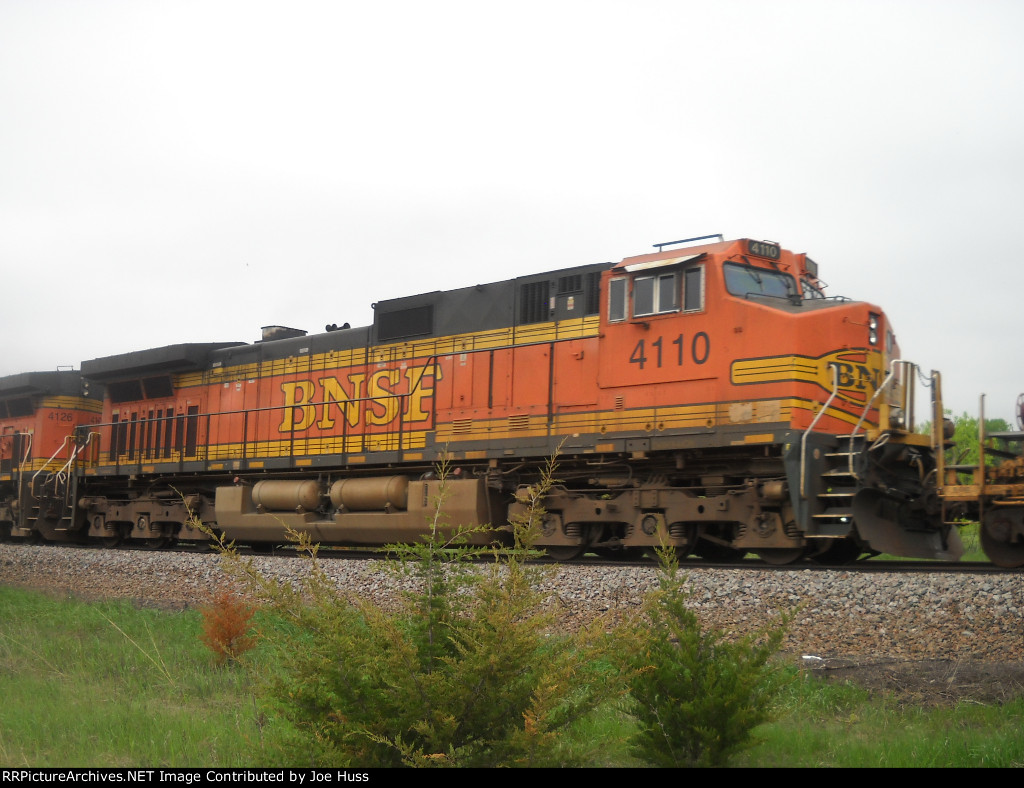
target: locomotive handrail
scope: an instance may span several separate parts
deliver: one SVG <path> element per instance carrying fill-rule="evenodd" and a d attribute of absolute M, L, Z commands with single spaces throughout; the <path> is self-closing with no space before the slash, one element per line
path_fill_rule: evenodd
<path fill-rule="evenodd" d="M 370 396 L 341 400 L 329 397 L 299 404 L 283 404 L 192 414 L 181 413 L 138 419 L 137 441 L 126 447 L 117 439 L 117 431 L 126 427 L 130 422 L 110 422 L 94 426 L 113 430 L 111 436 L 112 444 L 107 450 L 109 457 L 105 462 L 118 469 L 124 466 L 139 466 L 148 461 L 177 463 L 182 470 L 185 462 L 199 462 L 205 465 L 222 457 L 208 444 L 211 432 L 221 420 L 236 416 L 242 420 L 241 453 L 239 459 L 248 460 L 253 446 L 260 443 L 259 439 L 250 435 L 250 428 L 259 421 L 255 417 L 258 413 L 287 412 L 288 408 L 340 406 L 347 415 L 347 408 L 371 402 L 388 402 L 402 414 L 411 398 L 423 387 L 430 368 L 435 367 L 442 358 L 459 355 L 493 352 L 493 347 L 453 347 L 443 352 L 435 352 L 423 357 L 423 369 L 412 381 L 412 388 L 408 393 Z M 202 453 L 190 454 L 188 438 L 179 437 L 173 442 L 150 445 L 144 425 L 165 423 L 167 419 L 193 421 L 208 436 Z M 341 449 L 337 454 L 346 455 L 352 452 L 367 451 L 368 442 L 375 434 L 365 422 L 358 430 L 351 425 L 346 414 L 341 423 Z M 395 427 L 379 434 L 386 442 L 386 451 L 406 451 L 410 424 L 400 417 Z M 276 456 L 294 458 L 309 438 L 304 438 L 290 430 L 287 436 L 281 435 L 283 453 Z M 577 337 L 522 343 L 516 347 L 551 345 Z M 436 424 L 438 403 L 436 397 L 431 397 L 429 409 L 430 421 Z M 549 391 L 548 411 L 550 416 L 552 395 Z M 350 447 L 350 441 L 358 443 L 358 448 Z"/>
<path fill-rule="evenodd" d="M 251 414 L 287 411 L 291 408 L 328 406 L 333 404 L 343 408 L 348 405 L 379 401 L 395 402 L 400 415 L 404 410 L 404 405 L 412 397 L 412 393 L 380 395 L 341 400 L 331 398 L 289 405 L 277 405 L 193 414 L 177 414 L 169 418 L 202 420 L 208 441 L 214 420 L 235 416 L 242 416 L 244 432 L 241 444 L 243 448 L 242 459 L 247 459 L 250 442 L 248 430 Z M 123 465 L 136 465 L 148 460 L 184 463 L 189 456 L 185 445 L 157 449 L 152 446 L 130 445 L 124 453 L 115 450 L 108 461 L 118 469 Z M 391 446 L 391 450 L 402 451 L 405 447 L 406 424 L 404 419 L 400 419 L 397 431 L 388 432 L 389 442 L 397 440 L 397 446 Z M 310 439 L 296 436 L 294 429 L 282 440 L 287 442 L 287 457 L 296 457 L 296 445 Z M 346 415 L 342 420 L 341 450 L 338 454 L 348 454 L 349 424 Z M 210 447 L 207 442 L 204 454 L 191 456 L 193 460 L 208 463 L 219 455 L 211 456 Z M 365 426 L 355 437 L 360 439 L 360 451 L 366 451 L 367 437 L 373 434 Z M 142 425 L 164 421 L 168 416 L 138 419 L 137 424 Z M 128 422 L 107 422 L 93 426 L 114 429 Z M 162 458 L 156 455 L 156 451 L 168 452 Z M 130 455 L 127 462 L 122 460 L 123 453 Z M 425 375 L 415 381 L 418 387 Z M 139 429 L 139 444 L 144 430 Z"/>
<path fill-rule="evenodd" d="M 27 432 L 25 433 L 15 433 L 13 434 L 25 436 L 27 440 L 21 455 L 18 459 L 18 473 L 17 500 L 20 506 L 23 491 L 25 467 L 31 451 L 33 440 L 33 432 Z M 13 445 L 12 447 L 12 456 L 13 454 Z"/>
<path fill-rule="evenodd" d="M 833 390 L 829 397 L 804 433 L 801 439 L 800 489 L 801 499 L 806 500 L 806 445 L 808 437 L 818 422 L 825 413 L 833 400 L 837 396 L 839 388 L 838 379 L 838 368 L 832 365 L 833 379 Z"/>
<path fill-rule="evenodd" d="M 91 442 L 93 437 L 98 437 L 99 433 L 90 431 L 87 435 L 85 441 L 81 443 L 76 443 L 76 447 L 65 464 L 57 473 L 58 475 L 66 473 L 79 455 Z"/>
<path fill-rule="evenodd" d="M 28 460 L 31 453 L 33 438 L 34 437 L 32 432 L 26 432 L 24 433 L 16 433 L 24 436 L 28 439 L 19 459 L 19 475 L 24 474 L 24 467 Z"/>
<path fill-rule="evenodd" d="M 39 497 L 35 495 L 35 483 L 38 476 L 46 470 L 50 464 L 67 445 L 72 436 L 68 434 L 62 443 L 38 470 L 33 475 L 30 480 L 30 488 L 34 499 L 39 500 Z M 55 475 L 60 479 L 63 468 L 50 475 Z"/>
<path fill-rule="evenodd" d="M 877 388 L 869 400 L 849 437 L 850 443 L 848 462 L 849 473 L 855 480 L 861 481 L 854 468 L 854 442 L 858 431 L 879 395 L 887 388 L 895 377 L 897 364 L 915 366 L 912 362 L 901 359 L 893 359 L 890 363 L 890 369 L 888 375 Z M 908 386 L 910 377 L 908 373 Z"/>
<path fill-rule="evenodd" d="M 56 477 L 57 481 L 62 484 L 67 481 L 69 469 L 79 455 L 91 442 L 94 436 L 98 437 L 99 433 L 93 432 L 89 432 L 84 442 L 79 444 L 75 441 L 75 447 L 68 459 L 62 467 L 51 474 L 50 478 Z M 72 435 L 66 436 L 62 444 L 46 463 L 48 465 L 67 444 L 71 440 L 75 440 L 76 435 Z M 33 498 L 39 501 L 39 497 L 34 494 L 35 484 L 36 477 L 46 469 L 45 464 L 32 478 L 30 482 L 30 487 L 33 491 Z M 54 493 L 56 494 L 58 488 L 56 483 L 54 486 Z M 67 492 L 65 489 L 65 500 L 67 496 Z"/>
<path fill-rule="evenodd" d="M 938 493 L 941 498 L 946 481 L 945 432 L 944 414 L 942 397 L 941 374 L 933 370 L 931 375 L 932 401 L 932 413 L 930 435 L 930 442 L 936 465 L 936 478 Z M 942 507 L 945 511 L 945 503 Z"/>
<path fill-rule="evenodd" d="M 452 356 L 462 353 L 488 352 L 491 348 L 457 349 L 453 348 L 450 352 L 429 354 L 409 393 L 372 396 L 343 400 L 328 398 L 299 405 L 276 405 L 196 415 L 205 415 L 207 435 L 208 437 L 212 418 L 242 415 L 243 419 L 242 460 L 247 459 L 249 443 L 248 432 L 249 418 L 251 413 L 281 411 L 296 407 L 319 407 L 333 404 L 343 408 L 351 404 L 387 400 L 396 402 L 399 415 L 405 411 L 405 405 L 422 386 L 427 374 L 426 370 L 435 366 L 441 357 Z M 405 450 L 407 425 L 405 419 L 398 418 L 397 445 L 389 449 L 399 452 Z M 341 421 L 341 455 L 350 453 L 348 446 L 350 434 L 347 414 Z M 293 430 L 288 437 L 288 456 L 294 458 L 297 439 Z M 357 435 L 360 443 L 360 451 L 366 451 L 367 438 L 370 434 L 365 426 Z M 431 397 L 431 420 L 436 423 L 437 397 Z M 172 451 L 179 454 L 179 463 L 184 462 L 185 456 L 181 447 Z M 144 453 L 148 456 L 148 447 L 145 451 L 139 448 L 140 463 Z M 119 467 L 121 463 L 119 454 L 114 464 Z M 208 464 L 210 460 L 208 453 L 204 460 Z M 186 418 L 181 413 L 174 418 Z M 139 423 L 144 423 L 150 419 L 141 419 Z M 537 342 L 532 344 L 537 345 L 550 343 Z M 98 426 L 115 426 L 111 423 Z M 395 435 L 389 431 L 388 436 Z"/>
<path fill-rule="evenodd" d="M 653 244 L 653 247 L 658 248 L 660 252 L 663 248 L 663 247 L 676 244 L 685 243 L 716 238 L 718 238 L 720 242 L 724 240 L 723 234 L 713 234 L 667 242 L 657 243 Z"/>
<path fill-rule="evenodd" d="M 979 446 L 978 471 L 975 473 L 978 480 L 978 501 L 979 511 L 978 516 L 980 521 L 984 520 L 985 508 L 984 501 L 986 492 L 985 488 L 986 484 L 986 448 L 985 443 L 986 439 L 985 422 L 985 395 L 981 394 L 979 400 L 978 438 Z"/>

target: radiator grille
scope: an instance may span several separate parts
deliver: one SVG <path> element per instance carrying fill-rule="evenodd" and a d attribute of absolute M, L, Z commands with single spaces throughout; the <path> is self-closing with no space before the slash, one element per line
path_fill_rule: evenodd
<path fill-rule="evenodd" d="M 514 415 L 509 417 L 508 422 L 509 431 L 517 431 L 527 430 L 530 425 L 530 417 L 527 415 Z"/>
<path fill-rule="evenodd" d="M 524 284 L 521 290 L 520 322 L 524 324 L 544 321 L 548 319 L 550 311 L 549 292 L 549 281 L 544 281 Z"/>

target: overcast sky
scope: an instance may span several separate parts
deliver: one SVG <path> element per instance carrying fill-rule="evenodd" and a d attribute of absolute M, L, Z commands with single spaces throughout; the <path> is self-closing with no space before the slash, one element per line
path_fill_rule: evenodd
<path fill-rule="evenodd" d="M 713 233 L 772 240 L 816 259 L 830 292 L 876 303 L 891 316 L 904 356 L 943 373 L 947 407 L 974 414 L 985 392 L 988 415 L 1012 420 L 1016 397 L 1024 391 L 1024 101 L 1024 2 L 1009 0 L 842 2 L 835 0 L 556 0 L 391 2 L 215 0 L 0 0 L 0 375 L 81 365 L 82 360 L 183 342 L 256 341 L 263 325 L 280 324 L 320 332 L 327 323 L 367 325 L 372 301 L 647 253 L 654 243 Z"/>

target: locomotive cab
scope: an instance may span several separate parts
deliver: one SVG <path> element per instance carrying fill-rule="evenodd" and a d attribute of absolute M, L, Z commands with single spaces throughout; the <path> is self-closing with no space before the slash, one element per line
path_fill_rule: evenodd
<path fill-rule="evenodd" d="M 0 379 L 0 535 L 24 538 L 44 538 L 54 541 L 75 541 L 80 538 L 74 526 L 75 473 L 76 461 L 93 447 L 94 434 L 90 428 L 100 421 L 101 401 L 96 391 L 89 391 L 77 372 L 69 370 L 17 374 Z"/>
<path fill-rule="evenodd" d="M 616 409 L 657 402 L 630 445 L 635 454 L 675 451 L 676 465 L 669 477 L 671 485 L 701 497 L 769 485 L 777 501 L 763 495 L 752 503 L 747 518 L 719 524 L 706 517 L 684 530 L 693 535 L 693 549 L 721 556 L 750 550 L 775 563 L 813 555 L 830 560 L 871 552 L 891 552 L 903 555 L 957 557 L 960 549 L 955 532 L 934 518 L 934 460 L 928 437 L 913 434 L 913 399 L 907 388 L 910 367 L 896 361 L 899 348 L 883 311 L 873 304 L 826 296 L 816 263 L 805 255 L 792 253 L 768 242 L 740 238 L 628 258 L 605 274 L 600 348 L 599 386 L 614 393 Z"/>
<path fill-rule="evenodd" d="M 686 383 L 671 392 L 676 401 L 728 404 L 726 424 L 773 423 L 805 429 L 834 389 L 839 397 L 817 429 L 838 428 L 855 422 L 880 384 L 887 361 L 895 351 L 895 339 L 881 310 L 872 304 L 826 297 L 814 261 L 770 243 L 746 239 L 688 248 L 685 253 L 661 252 L 625 260 L 606 274 L 607 310 L 602 316 L 601 385 L 635 386 Z M 872 413 L 867 426 L 878 428 L 877 413 Z"/>

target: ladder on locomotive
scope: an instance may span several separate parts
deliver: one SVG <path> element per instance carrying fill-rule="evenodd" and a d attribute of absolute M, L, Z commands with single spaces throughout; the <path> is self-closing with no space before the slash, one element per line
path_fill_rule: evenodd
<path fill-rule="evenodd" d="M 30 529 L 42 520 L 53 524 L 52 531 L 65 532 L 71 530 L 73 523 L 75 486 L 73 472 L 76 461 L 98 433 L 89 432 L 84 441 L 79 442 L 74 434 L 67 436 L 58 448 L 28 482 L 28 491 L 31 498 L 31 504 L 26 516 L 26 524 Z M 67 449 L 70 449 L 66 460 L 62 461 L 57 458 Z"/>
<path fill-rule="evenodd" d="M 865 460 L 868 452 L 889 440 L 889 433 L 884 432 L 867 447 L 867 433 L 861 429 L 868 414 L 881 394 L 898 378 L 897 371 L 903 369 L 907 381 L 903 393 L 903 408 L 909 423 L 912 419 L 913 407 L 913 375 L 917 370 L 917 364 L 900 359 L 892 359 L 888 374 L 869 399 L 851 433 L 837 436 L 836 444 L 825 453 L 826 469 L 821 475 L 824 482 L 824 490 L 815 493 L 812 520 L 816 524 L 815 533 L 806 535 L 826 538 L 845 535 L 853 524 L 853 499 L 862 484 L 857 464 Z M 838 393 L 839 387 L 837 370 L 833 367 L 833 391 L 802 437 L 801 458 L 801 498 L 807 500 L 806 479 L 807 439 Z M 928 385 L 935 385 L 934 376 Z"/>
<path fill-rule="evenodd" d="M 818 504 L 812 518 L 817 526 L 818 535 L 823 537 L 834 536 L 845 536 L 850 529 L 853 519 L 853 498 L 859 488 L 859 480 L 852 467 L 855 457 L 863 455 L 865 438 L 852 434 L 839 436 L 834 451 L 826 452 L 827 470 L 821 474 L 826 483 L 824 491 L 816 495 Z"/>
<path fill-rule="evenodd" d="M 852 471 L 853 454 L 856 448 L 852 436 L 839 436 L 825 451 L 826 469 L 815 482 L 813 494 L 808 492 L 808 441 L 818 423 L 838 394 L 839 389 L 837 369 L 833 368 L 833 387 L 830 395 L 803 434 L 801 440 L 800 463 L 800 498 L 810 505 L 812 529 L 804 535 L 808 538 L 833 538 L 846 536 L 852 524 L 852 500 L 857 488 L 856 478 Z M 851 437 L 848 449 L 843 452 L 841 442 L 844 437 Z"/>

